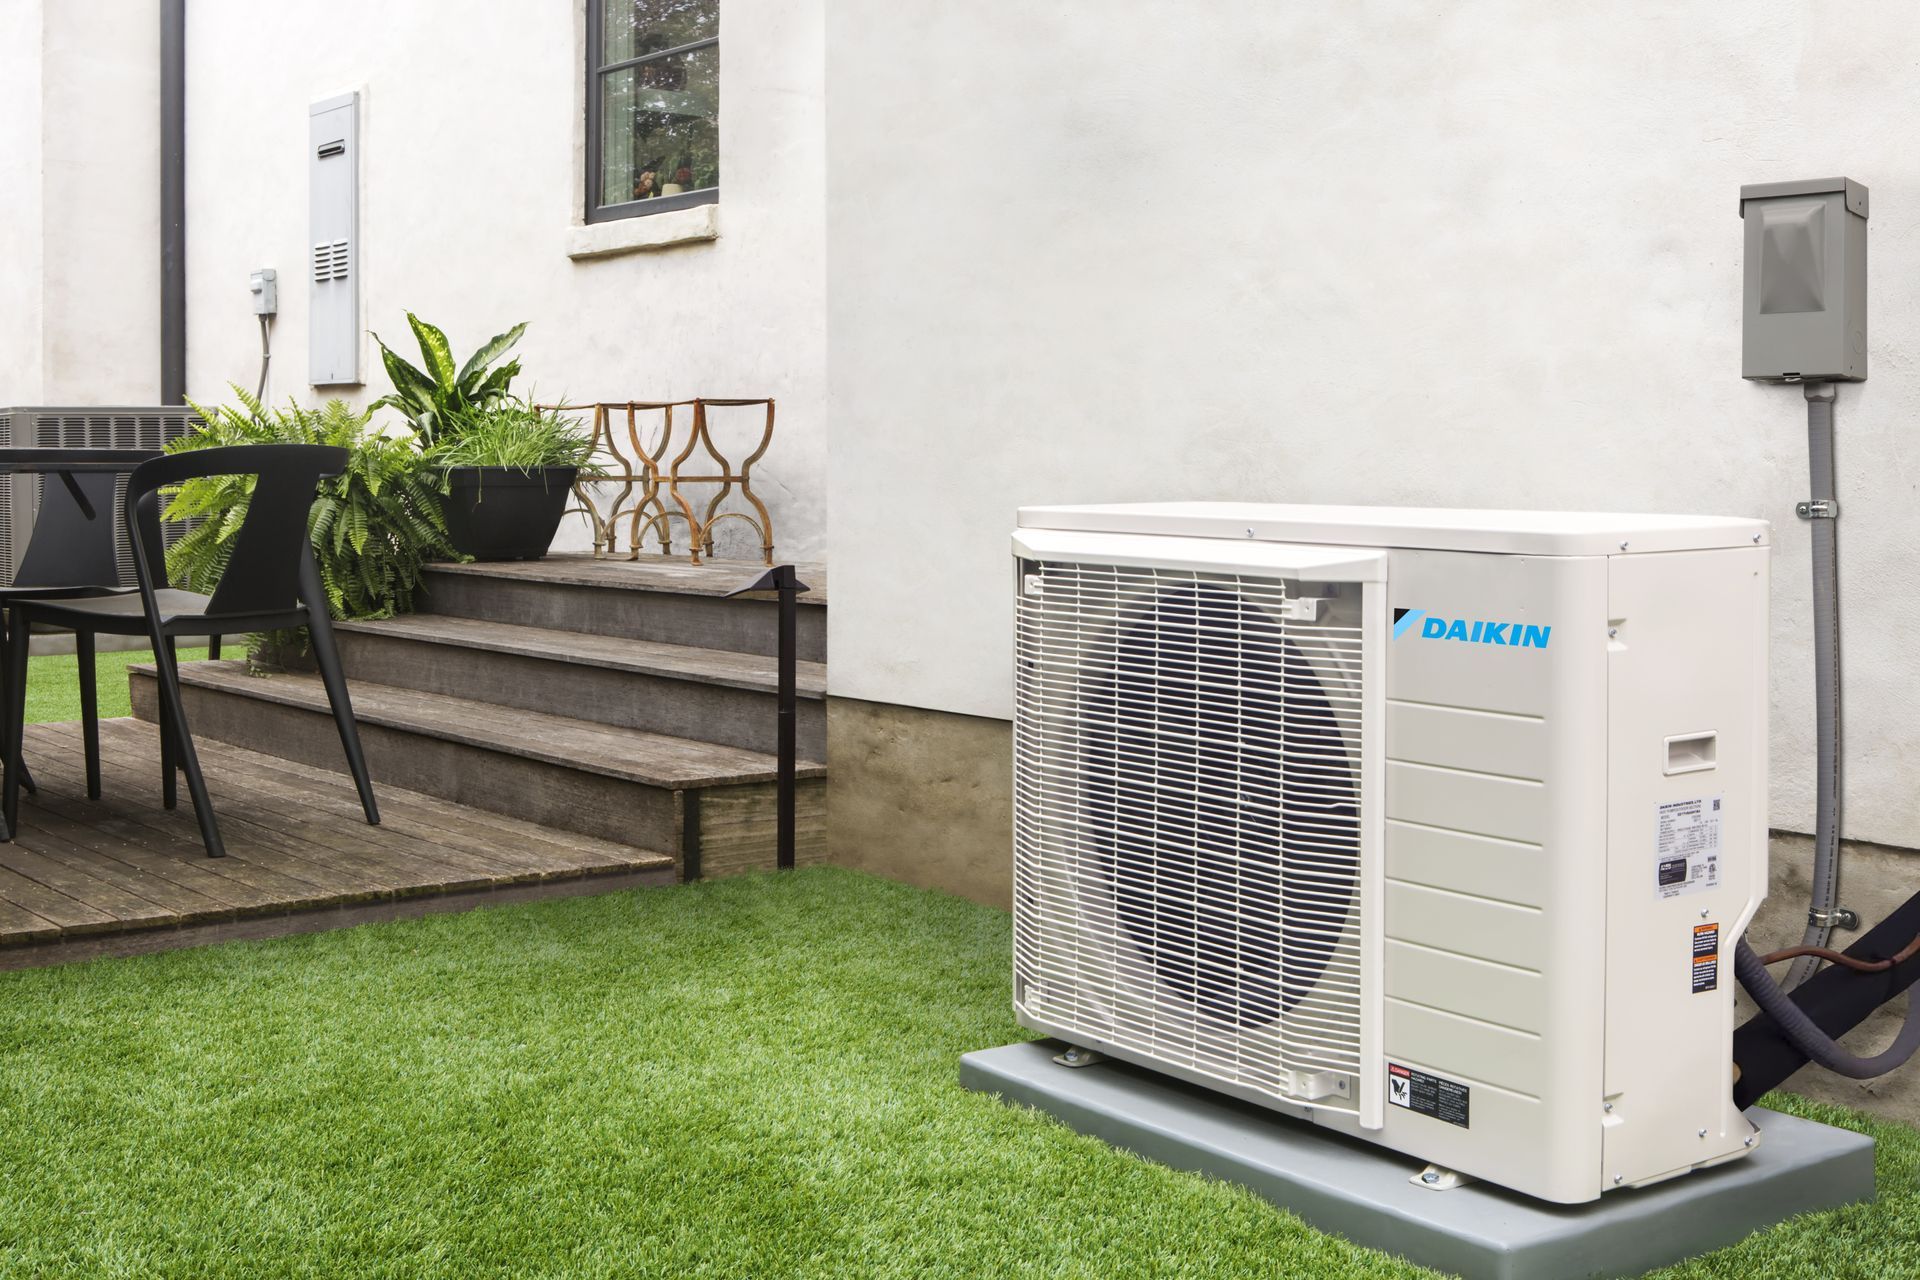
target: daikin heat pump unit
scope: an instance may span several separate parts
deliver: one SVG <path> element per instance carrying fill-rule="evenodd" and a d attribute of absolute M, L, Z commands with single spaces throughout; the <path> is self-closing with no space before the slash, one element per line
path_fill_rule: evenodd
<path fill-rule="evenodd" d="M 1758 1138 L 1731 1100 L 1732 949 L 1765 893 L 1768 528 L 1762 521 L 1702 517 L 1191 504 L 1024 509 L 1017 534 L 1015 995 L 1020 1021 L 1038 1031 L 1550 1201 L 1579 1202 L 1741 1156 Z"/>

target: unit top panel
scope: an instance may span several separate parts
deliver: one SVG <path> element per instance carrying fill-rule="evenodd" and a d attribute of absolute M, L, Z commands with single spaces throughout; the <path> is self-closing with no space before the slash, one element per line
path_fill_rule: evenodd
<path fill-rule="evenodd" d="M 1247 539 L 1279 542 L 1557 556 L 1621 555 L 1769 545 L 1771 528 L 1765 520 L 1718 516 L 1207 502 L 1024 507 L 1017 520 L 1021 528 L 1149 535 Z"/>

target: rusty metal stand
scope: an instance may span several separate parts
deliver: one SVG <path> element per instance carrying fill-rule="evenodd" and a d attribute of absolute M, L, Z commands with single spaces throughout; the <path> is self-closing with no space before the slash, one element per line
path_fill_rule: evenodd
<path fill-rule="evenodd" d="M 769 450 L 775 426 L 775 403 L 771 398 L 745 399 L 696 398 L 691 400 L 606 402 L 541 407 L 555 410 L 592 411 L 595 455 L 613 462 L 604 475 L 582 478 L 574 488 L 580 504 L 571 509 L 587 516 L 592 525 L 595 556 L 617 555 L 621 520 L 627 521 L 627 559 L 638 559 L 645 537 L 651 532 L 664 554 L 672 554 L 671 521 L 682 520 L 688 528 L 690 561 L 696 565 L 714 554 L 713 528 L 729 518 L 744 521 L 759 535 L 764 563 L 773 566 L 774 537 L 770 511 L 751 489 L 752 469 Z M 713 439 L 709 409 L 765 407 L 764 421 L 758 443 L 736 469 Z M 684 446 L 668 461 L 675 434 L 675 409 L 691 415 Z M 685 495 L 682 485 L 716 484 L 719 488 L 701 509 Z M 658 415 L 656 441 L 650 445 L 642 441 L 643 415 Z M 721 511 L 721 505 L 737 490 L 753 511 Z M 597 497 L 596 486 L 620 485 L 609 501 Z M 624 434 L 614 424 L 617 415 L 625 415 Z M 699 470 L 690 474 L 682 471 L 691 460 Z"/>

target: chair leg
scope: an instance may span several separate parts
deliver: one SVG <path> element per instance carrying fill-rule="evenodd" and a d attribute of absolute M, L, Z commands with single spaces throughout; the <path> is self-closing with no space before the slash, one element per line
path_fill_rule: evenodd
<path fill-rule="evenodd" d="M 371 825 L 379 825 L 379 813 L 352 710 L 348 689 L 340 663 L 329 618 L 322 607 L 309 609 L 310 642 L 329 700 L 335 722 L 362 805 L 367 822 Z"/>
<path fill-rule="evenodd" d="M 208 638 L 208 660 L 217 661 L 221 659 L 221 645 L 222 637 L 215 635 Z"/>
<path fill-rule="evenodd" d="M 175 761 L 175 731 L 168 701 L 164 696 L 157 696 L 157 704 L 162 776 L 162 792 L 163 808 L 171 810 L 177 806 L 177 767 Z M 156 679 L 157 686 L 161 683 Z"/>
<path fill-rule="evenodd" d="M 224 857 L 225 850 L 190 735 L 181 699 L 176 648 L 173 638 L 168 636 L 156 653 L 157 682 L 166 718 L 171 724 L 176 759 L 187 780 L 188 789 L 209 857 Z M 167 769 L 169 788 L 172 782 L 171 761 Z"/>
<path fill-rule="evenodd" d="M 94 634 L 88 631 L 75 631 L 75 645 L 79 679 L 87 794 L 88 799 L 98 801 L 101 796 L 97 694 Z"/>
<path fill-rule="evenodd" d="M 7 676 L 10 663 L 7 657 L 7 642 L 8 624 L 0 619 L 0 707 L 10 707 L 13 703 L 7 692 L 8 685 Z M 29 768 L 23 760 L 20 766 L 20 784 L 29 795 L 38 795 L 38 788 Z M 0 733 L 0 760 L 5 756 L 4 735 Z"/>
<path fill-rule="evenodd" d="M 19 831 L 18 808 L 22 763 L 24 707 L 30 645 L 26 642 L 31 633 L 31 623 L 17 611 L 13 615 L 13 642 L 6 646 L 7 670 L 6 692 L 8 699 L 4 769 L 0 769 L 0 809 L 4 814 L 6 838 L 11 839 Z"/>

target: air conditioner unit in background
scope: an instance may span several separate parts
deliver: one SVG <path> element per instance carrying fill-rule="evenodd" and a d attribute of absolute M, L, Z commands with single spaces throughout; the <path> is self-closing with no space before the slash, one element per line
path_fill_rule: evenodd
<path fill-rule="evenodd" d="M 1580 1202 L 1740 1156 L 1758 1139 L 1731 1099 L 1732 949 L 1766 892 L 1767 524 L 1705 517 L 1208 504 L 1025 508 L 1016 533 L 1015 1002 L 1029 1028 L 1549 1201 Z"/>
<path fill-rule="evenodd" d="M 0 447 L 160 449 L 198 425 L 199 417 L 187 406 L 115 406 L 111 407 L 0 407 Z M 0 477 L 0 584 L 10 584 L 27 546 L 39 506 L 42 477 L 23 473 Z M 133 585 L 131 553 L 115 510 L 117 559 L 122 585 Z M 164 538 L 169 546 L 184 532 L 185 524 L 163 524 Z M 116 500 L 124 493 L 124 481 L 116 485 Z"/>

